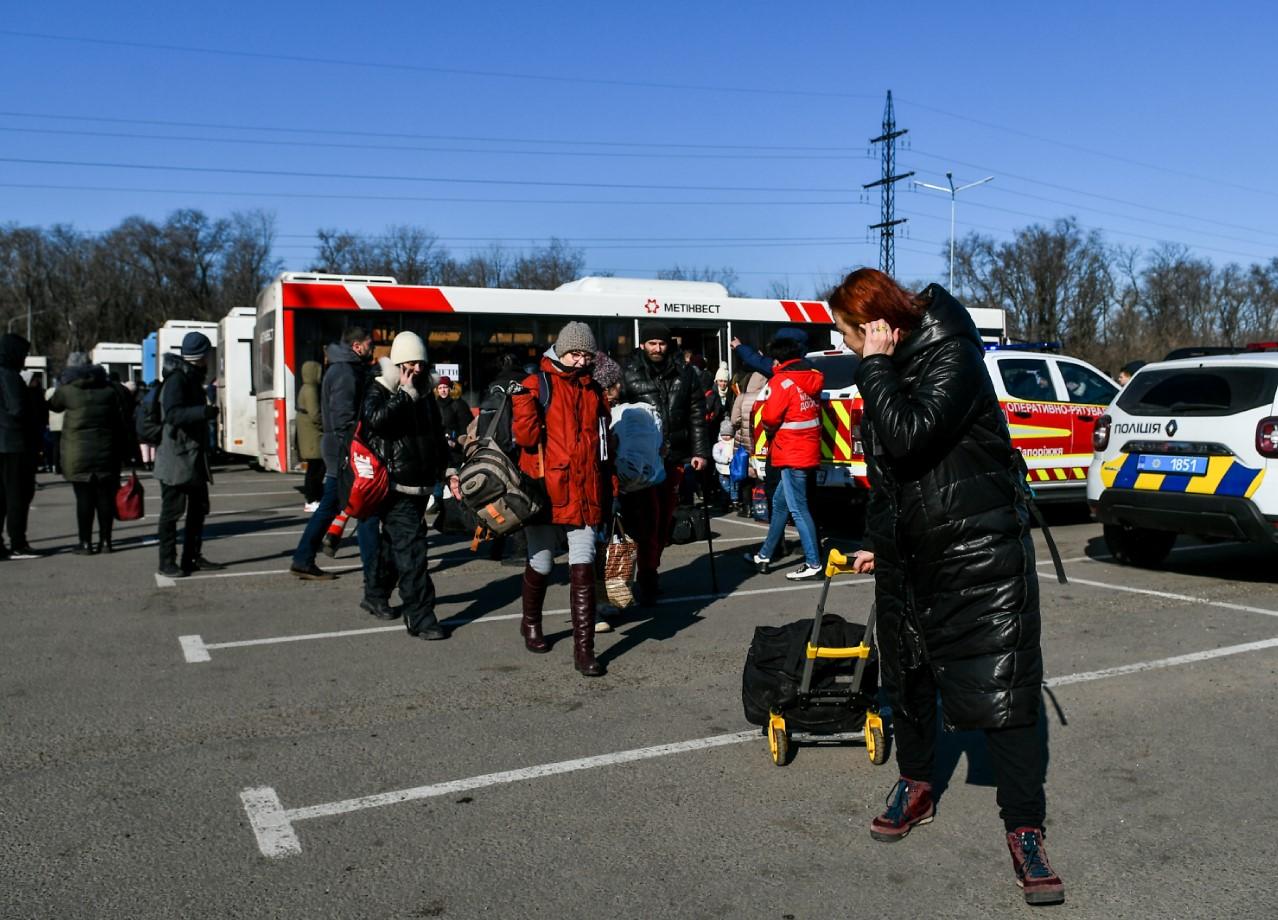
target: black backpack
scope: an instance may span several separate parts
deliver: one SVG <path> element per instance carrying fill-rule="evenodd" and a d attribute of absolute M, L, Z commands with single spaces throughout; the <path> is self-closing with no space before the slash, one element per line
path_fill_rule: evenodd
<path fill-rule="evenodd" d="M 781 626 L 757 626 L 744 666 L 742 680 L 742 700 L 746 720 L 753 725 L 767 725 L 772 710 L 784 715 L 788 726 L 801 731 L 828 732 L 858 731 L 864 726 L 865 706 L 854 704 L 809 706 L 799 709 L 795 707 L 813 621 L 809 618 Z M 851 647 L 860 644 L 865 632 L 864 625 L 848 622 L 834 614 L 824 614 L 819 640 L 823 647 Z M 811 689 L 815 691 L 831 689 L 851 679 L 857 659 L 817 659 Z M 866 664 L 860 689 L 866 700 L 873 700 L 877 687 L 878 665 L 873 654 Z"/>
<path fill-rule="evenodd" d="M 669 542 L 674 545 L 685 545 L 705 541 L 708 534 L 706 523 L 706 516 L 702 508 L 694 506 L 678 506 L 672 515 L 671 528 Z"/>
<path fill-rule="evenodd" d="M 163 388 L 162 384 L 154 387 L 144 396 L 136 421 L 136 432 L 140 442 L 150 445 L 157 445 L 161 442 L 163 433 L 162 410 L 160 395 Z"/>

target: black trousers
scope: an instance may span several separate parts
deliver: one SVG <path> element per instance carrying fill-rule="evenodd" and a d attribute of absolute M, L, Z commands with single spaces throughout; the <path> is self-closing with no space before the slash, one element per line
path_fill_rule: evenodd
<path fill-rule="evenodd" d="M 326 466 L 323 459 L 315 459 L 306 461 L 306 468 L 304 476 L 303 489 L 304 500 L 308 503 L 319 502 L 323 496 L 324 480 L 326 473 Z"/>
<path fill-rule="evenodd" d="M 428 530 L 424 517 L 428 496 L 409 495 L 392 491 L 380 512 L 382 531 L 379 543 L 378 584 L 390 585 L 394 583 L 394 573 L 398 572 L 398 584 L 408 628 L 415 631 L 437 623 L 435 612 L 436 592 L 427 568 Z"/>
<path fill-rule="evenodd" d="M 202 555 L 202 531 L 210 506 L 208 482 L 202 481 L 180 485 L 161 484 L 161 509 L 158 528 L 159 556 L 161 564 L 177 564 L 177 524 L 185 516 L 182 560 L 185 565 Z"/>
<path fill-rule="evenodd" d="M 1020 827 L 1043 827 L 1046 810 L 1044 789 L 1045 769 L 1045 746 L 1036 724 L 1012 728 L 988 729 L 984 732 L 994 773 L 1000 816 L 1009 832 Z M 929 670 L 923 668 L 910 673 L 908 683 L 908 702 L 912 713 L 919 719 L 918 724 L 899 716 L 893 722 L 897 761 L 901 775 L 921 782 L 931 782 L 934 770 L 937 730 L 937 689 Z"/>
<path fill-rule="evenodd" d="M 110 543 L 115 512 L 115 497 L 119 487 L 119 478 L 118 474 L 94 474 L 88 482 L 73 482 L 72 486 L 76 501 L 76 517 L 80 544 L 88 544 L 92 542 L 93 528 L 93 520 L 96 513 L 100 540 Z"/>
<path fill-rule="evenodd" d="M 10 545 L 16 549 L 27 546 L 27 530 L 29 510 L 35 491 L 35 462 L 31 455 L 26 453 L 0 453 L 0 523 L 6 524 Z"/>

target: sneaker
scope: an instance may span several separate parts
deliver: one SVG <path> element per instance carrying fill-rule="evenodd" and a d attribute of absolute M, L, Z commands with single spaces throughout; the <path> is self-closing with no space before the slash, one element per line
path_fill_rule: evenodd
<path fill-rule="evenodd" d="M 400 613 L 390 606 L 389 602 L 384 599 L 377 599 L 364 597 L 359 604 L 360 608 L 376 618 L 386 620 L 394 620 L 400 618 Z"/>
<path fill-rule="evenodd" d="M 331 558 L 335 558 L 339 549 L 340 539 L 326 533 L 322 540 L 321 547 L 321 551 L 327 556 Z"/>
<path fill-rule="evenodd" d="M 1062 903 L 1065 899 L 1063 882 L 1050 866 L 1043 845 L 1043 833 L 1039 828 L 1021 827 L 1007 834 L 1007 841 L 1012 860 L 1017 883 L 1023 890 L 1024 899 L 1028 904 L 1042 905 Z"/>
<path fill-rule="evenodd" d="M 9 558 L 15 560 L 26 560 L 40 558 L 45 554 L 36 550 L 28 544 L 15 545 L 9 549 Z"/>
<path fill-rule="evenodd" d="M 313 513 L 319 508 L 319 501 L 313 501 L 311 502 L 306 502 L 303 507 L 304 513 Z"/>
<path fill-rule="evenodd" d="M 873 819 L 870 831 L 871 838 L 881 842 L 895 842 L 907 836 L 913 827 L 929 823 L 933 820 L 935 812 L 931 784 L 910 780 L 902 776 L 888 795 L 886 801 L 888 807 L 884 813 Z"/>
<path fill-rule="evenodd" d="M 614 627 L 606 620 L 601 617 L 597 617 L 594 627 L 594 633 L 609 633 L 613 631 Z"/>
<path fill-rule="evenodd" d="M 325 571 L 321 569 L 313 563 L 306 566 L 290 565 L 290 572 L 296 577 L 303 580 L 335 580 L 338 576 L 334 573 Z"/>
<path fill-rule="evenodd" d="M 162 563 L 157 571 L 161 575 L 170 578 L 177 578 L 186 577 L 187 571 L 175 564 L 176 563 Z"/>
<path fill-rule="evenodd" d="M 788 580 L 797 581 L 806 580 L 819 577 L 823 574 L 823 568 L 805 563 L 805 564 L 785 575 Z"/>
<path fill-rule="evenodd" d="M 747 552 L 742 555 L 746 560 L 754 565 L 760 574 L 767 574 L 771 558 L 752 552 Z"/>

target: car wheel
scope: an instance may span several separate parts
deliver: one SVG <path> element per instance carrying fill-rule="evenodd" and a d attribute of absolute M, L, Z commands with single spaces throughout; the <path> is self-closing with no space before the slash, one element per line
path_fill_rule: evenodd
<path fill-rule="evenodd" d="M 1104 530 L 1104 539 L 1112 555 L 1122 563 L 1148 568 L 1158 568 L 1165 560 L 1177 538 L 1176 533 L 1119 525 L 1105 525 Z"/>

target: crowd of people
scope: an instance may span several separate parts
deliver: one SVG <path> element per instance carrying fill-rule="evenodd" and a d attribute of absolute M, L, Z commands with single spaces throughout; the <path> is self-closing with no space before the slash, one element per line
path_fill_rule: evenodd
<path fill-rule="evenodd" d="M 693 490 L 748 508 L 748 494 L 733 469 L 737 452 L 756 453 L 756 415 L 769 443 L 767 468 L 754 471 L 771 499 L 771 521 L 763 545 L 746 557 L 765 571 L 780 554 L 786 522 L 795 520 L 804 559 L 789 579 L 820 577 L 822 554 L 807 495 L 820 458 L 819 371 L 804 360 L 807 340 L 800 330 L 781 329 L 761 352 L 734 340 L 740 373 L 734 382 L 724 366 L 711 375 L 694 354 L 680 352 L 669 327 L 654 321 L 641 324 L 637 350 L 623 367 L 600 350 L 589 325 L 569 321 L 531 368 L 507 355 L 475 412 L 453 396 L 451 379 L 431 379 L 426 345 L 414 332 L 400 332 L 377 361 L 368 329 L 354 325 L 326 349 L 327 370 L 315 361 L 303 365 L 297 442 L 308 467 L 305 490 L 311 517 L 292 558 L 291 573 L 302 579 L 332 579 L 315 561 L 339 539 L 357 475 L 348 459 L 357 438 L 383 463 L 389 484 L 384 500 L 355 525 L 364 582 L 362 608 L 376 618 L 402 619 L 409 637 L 446 639 L 427 562 L 432 502 L 462 502 L 458 476 L 480 423 L 487 438 L 500 418 L 510 421 L 505 443 L 523 476 L 540 485 L 545 505 L 523 528 L 520 636 L 529 653 L 551 651 L 541 623 L 548 582 L 560 550 L 567 548 L 574 668 L 587 678 L 606 674 L 593 649 L 599 621 L 599 539 L 618 517 L 637 544 L 636 602 L 651 607 L 661 594 L 660 569 L 676 510 Z M 865 407 L 861 432 L 871 486 L 863 547 L 854 555 L 856 570 L 875 575 L 878 656 L 883 688 L 892 706 L 899 777 L 869 832 L 879 842 L 898 842 L 936 816 L 932 783 L 937 726 L 982 730 L 995 771 L 997 798 L 1016 879 L 1030 903 L 1058 903 L 1065 889 L 1045 854 L 1045 747 L 1039 735 L 1042 675 L 1038 587 L 1025 484 L 983 358 L 982 342 L 968 312 L 937 284 L 912 295 L 881 272 L 864 268 L 849 275 L 828 299 L 837 329 L 861 360 L 855 379 Z M 7 558 L 35 556 L 25 535 L 45 412 L 61 413 L 59 467 L 75 491 L 80 553 L 111 552 L 111 503 L 124 463 L 140 460 L 140 443 L 155 443 L 154 476 L 162 484 L 158 572 L 171 578 L 220 567 L 202 555 L 202 525 L 209 508 L 208 424 L 217 414 L 204 389 L 210 341 L 195 331 L 166 359 L 159 390 L 143 403 L 77 355 L 48 399 L 19 376 L 28 343 L 18 335 L 0 337 L 0 510 L 8 530 Z M 180 561 L 176 525 L 186 515 Z M 397 587 L 402 606 L 389 605 Z"/>

